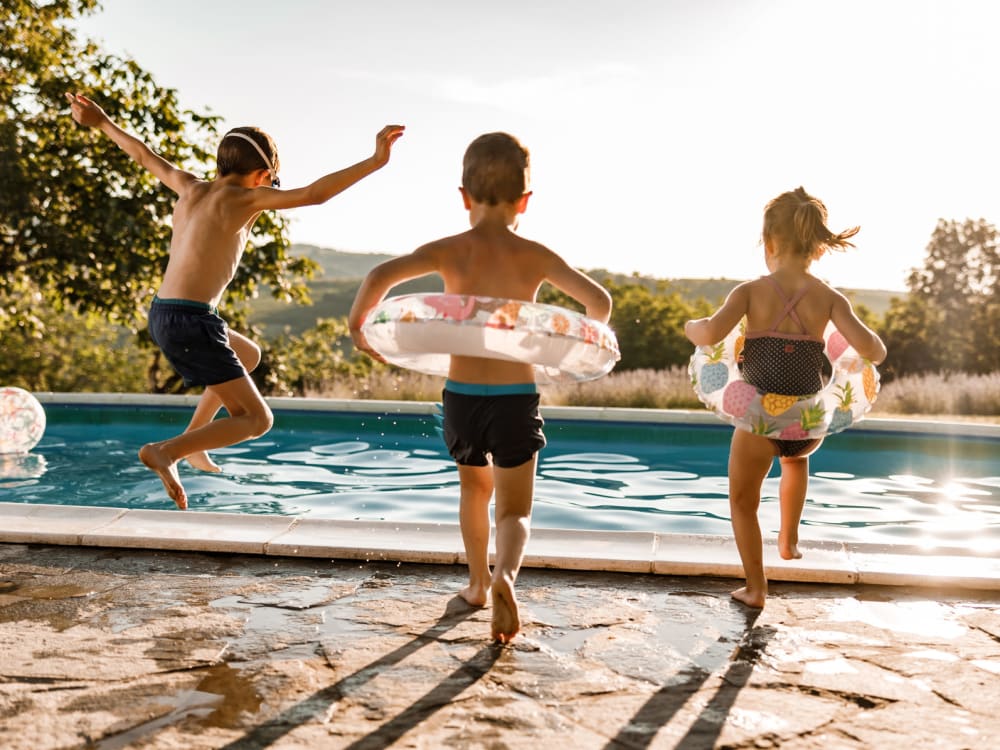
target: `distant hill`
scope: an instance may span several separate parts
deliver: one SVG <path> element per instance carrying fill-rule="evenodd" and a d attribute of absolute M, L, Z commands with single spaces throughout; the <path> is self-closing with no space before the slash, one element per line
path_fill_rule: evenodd
<path fill-rule="evenodd" d="M 678 293 L 683 299 L 690 301 L 704 299 L 713 304 L 720 304 L 729 293 L 741 280 L 722 278 L 700 279 L 683 278 L 679 279 L 660 279 L 652 277 L 611 273 L 602 269 L 587 271 L 591 277 L 599 280 L 610 279 L 616 284 L 637 283 L 652 289 L 661 288 L 668 292 Z M 892 298 L 902 296 L 900 293 L 881 290 L 842 288 L 840 290 L 850 298 L 855 305 L 863 305 L 880 317 L 888 310 Z"/>
<path fill-rule="evenodd" d="M 306 244 L 293 244 L 289 254 L 313 259 L 322 269 L 308 284 L 313 305 L 305 306 L 275 300 L 264 290 L 261 295 L 250 303 L 250 321 L 261 328 L 270 337 L 284 332 L 298 333 L 315 325 L 318 318 L 334 318 L 347 316 L 362 279 L 375 266 L 396 256 L 382 253 L 360 253 L 348 252 Z M 399 285 L 399 294 L 441 291 L 443 287 L 439 279 L 427 278 Z"/>
<path fill-rule="evenodd" d="M 311 258 L 321 267 L 322 273 L 309 283 L 313 306 L 302 306 L 278 301 L 263 295 L 251 303 L 250 320 L 271 336 L 287 331 L 297 333 L 314 326 L 317 318 L 341 317 L 347 315 L 362 279 L 372 268 L 395 256 L 381 253 L 354 253 L 304 244 L 293 244 L 290 254 Z M 632 283 L 679 294 L 682 298 L 693 301 L 702 298 L 713 304 L 719 304 L 740 280 L 728 279 L 659 279 L 654 277 L 613 273 L 602 269 L 587 271 L 591 277 L 601 281 L 609 279 L 618 284 Z M 900 293 L 878 290 L 840 289 L 856 304 L 863 305 L 880 317 L 888 309 L 891 299 Z M 440 292 L 443 288 L 438 278 L 426 278 L 400 285 L 394 293 Z"/>
<path fill-rule="evenodd" d="M 322 269 L 322 279 L 361 279 L 375 266 L 395 256 L 381 253 L 354 253 L 319 247 L 314 245 L 306 244 L 293 244 L 291 248 L 291 255 L 308 258 L 318 263 Z"/>

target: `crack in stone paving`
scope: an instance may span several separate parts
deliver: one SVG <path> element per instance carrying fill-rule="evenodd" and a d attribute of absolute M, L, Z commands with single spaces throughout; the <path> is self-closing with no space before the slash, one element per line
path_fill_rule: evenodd
<path fill-rule="evenodd" d="M 967 626 L 974 630 L 981 633 L 997 643 L 1000 644 L 1000 635 L 994 633 L 977 625 L 973 624 Z"/>
<path fill-rule="evenodd" d="M 968 710 L 963 704 L 943 694 L 939 691 L 932 688 L 930 692 L 944 702 L 951 705 L 964 710 Z"/>
<path fill-rule="evenodd" d="M 860 693 L 807 686 L 771 685 L 774 689 L 786 690 L 791 689 L 808 695 L 827 698 L 831 697 L 840 699 L 866 710 L 881 708 L 898 702 L 892 699 L 871 696 Z"/>

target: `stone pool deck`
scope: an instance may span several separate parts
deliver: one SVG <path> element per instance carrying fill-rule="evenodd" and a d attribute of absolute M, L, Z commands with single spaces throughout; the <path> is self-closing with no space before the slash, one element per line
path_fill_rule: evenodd
<path fill-rule="evenodd" d="M 530 748 L 623 750 L 637 748 L 1000 748 L 1000 593 L 967 587 L 778 582 L 764 611 L 749 610 L 727 598 L 736 582 L 725 577 L 526 568 L 518 582 L 526 627 L 511 647 L 489 643 L 489 609 L 470 610 L 453 597 L 465 580 L 461 565 L 313 557 L 6 542 L 0 548 L 0 746 L 12 749 L 115 748 Z M 973 571 L 985 560 L 967 557 L 966 568 Z"/>

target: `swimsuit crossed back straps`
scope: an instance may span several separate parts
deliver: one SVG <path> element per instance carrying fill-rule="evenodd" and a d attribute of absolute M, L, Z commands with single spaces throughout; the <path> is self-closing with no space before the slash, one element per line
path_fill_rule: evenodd
<path fill-rule="evenodd" d="M 783 303 L 783 308 L 767 330 L 747 332 L 743 351 L 741 369 L 744 380 L 762 392 L 796 396 L 803 396 L 819 393 L 831 376 L 831 365 L 824 352 L 825 342 L 808 334 L 797 313 L 795 307 L 809 289 L 809 283 L 790 298 L 770 275 L 766 277 Z M 798 333 L 779 332 L 778 327 L 788 317 L 799 329 Z"/>

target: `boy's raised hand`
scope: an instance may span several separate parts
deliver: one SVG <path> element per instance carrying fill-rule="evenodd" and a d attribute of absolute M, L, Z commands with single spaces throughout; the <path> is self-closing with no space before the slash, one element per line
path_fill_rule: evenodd
<path fill-rule="evenodd" d="M 94 127 L 99 125 L 104 121 L 108 119 L 106 113 L 96 104 L 83 95 L 71 93 L 67 92 L 65 95 L 71 106 L 71 113 L 74 120 L 78 123 L 87 127 Z"/>
<path fill-rule="evenodd" d="M 401 125 L 387 125 L 376 135 L 376 148 L 374 156 L 374 160 L 378 168 L 384 166 L 389 160 L 392 146 L 403 134 L 405 126 Z"/>
<path fill-rule="evenodd" d="M 168 187 L 179 195 L 189 186 L 198 181 L 194 175 L 178 168 L 154 152 L 142 141 L 118 127 L 98 105 L 83 95 L 66 92 L 66 98 L 70 102 L 73 119 L 78 123 L 87 127 L 97 127 L 137 163 L 149 171 Z"/>

